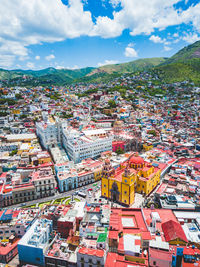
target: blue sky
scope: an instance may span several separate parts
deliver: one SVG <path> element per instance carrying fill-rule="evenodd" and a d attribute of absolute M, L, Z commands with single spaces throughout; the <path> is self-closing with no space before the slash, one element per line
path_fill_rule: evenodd
<path fill-rule="evenodd" d="M 2 0 L 0 3 L 1 16 L 0 23 L 0 67 L 7 69 L 40 69 L 48 67 L 63 68 L 80 68 L 88 66 L 99 66 L 107 64 L 127 62 L 141 58 L 154 57 L 169 57 L 185 46 L 200 39 L 200 3 L 196 0 L 184 0 L 182 1 L 174 0 L 75 0 Z"/>

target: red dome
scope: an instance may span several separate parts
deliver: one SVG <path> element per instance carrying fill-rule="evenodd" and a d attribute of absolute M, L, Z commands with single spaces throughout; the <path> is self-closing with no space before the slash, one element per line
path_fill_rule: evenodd
<path fill-rule="evenodd" d="M 130 163 L 135 164 L 144 164 L 144 159 L 140 157 L 139 157 L 134 156 L 130 158 Z"/>

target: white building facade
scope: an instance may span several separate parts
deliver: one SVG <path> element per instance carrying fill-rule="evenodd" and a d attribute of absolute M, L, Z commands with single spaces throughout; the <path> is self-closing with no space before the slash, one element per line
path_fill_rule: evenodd
<path fill-rule="evenodd" d="M 36 131 L 42 145 L 45 149 L 47 149 L 52 146 L 59 143 L 60 139 L 58 123 L 56 122 L 46 121 L 48 122 L 40 122 L 36 123 Z"/>
<path fill-rule="evenodd" d="M 107 135 L 105 131 L 101 129 L 97 130 L 89 130 L 81 132 L 74 130 L 71 131 L 67 129 L 63 129 L 62 134 L 62 139 L 63 145 L 64 147 L 67 152 L 70 159 L 74 161 L 74 163 L 78 163 L 85 159 L 90 158 L 94 159 L 98 158 L 101 154 L 103 152 L 108 151 L 112 151 L 112 137 Z"/>

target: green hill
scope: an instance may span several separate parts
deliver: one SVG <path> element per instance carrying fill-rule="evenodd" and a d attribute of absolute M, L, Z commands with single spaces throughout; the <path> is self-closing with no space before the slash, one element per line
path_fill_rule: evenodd
<path fill-rule="evenodd" d="M 200 41 L 195 42 L 195 43 L 185 47 L 173 56 L 160 65 L 154 68 L 154 72 L 158 74 L 160 78 L 167 82 L 175 82 L 187 80 L 190 80 L 198 84 L 200 83 Z"/>
<path fill-rule="evenodd" d="M 170 58 L 165 61 L 164 64 L 168 64 L 180 62 L 187 62 L 193 59 L 197 59 L 198 57 L 200 60 L 200 41 L 198 41 L 194 43 L 185 47 L 179 51 L 174 55 Z"/>
<path fill-rule="evenodd" d="M 137 71 L 141 71 L 149 69 L 158 65 L 162 63 L 167 59 L 164 58 L 150 58 L 146 59 L 141 59 L 134 61 L 126 63 L 110 65 L 103 66 L 99 68 L 90 67 L 79 69 L 74 70 L 49 68 L 41 70 L 36 71 L 30 70 L 11 70 L 11 71 L 0 69 L 0 80 L 7 80 L 16 81 L 24 76 L 31 78 L 30 84 L 35 84 L 35 82 L 40 83 L 50 83 L 59 85 L 74 82 L 97 82 L 106 81 L 110 79 L 118 76 L 125 73 L 131 73 Z"/>
<path fill-rule="evenodd" d="M 117 64 L 107 65 L 101 67 L 94 70 L 86 76 L 90 76 L 97 73 L 119 74 L 130 73 L 132 73 L 138 71 L 142 71 L 147 70 L 153 67 L 157 66 L 166 61 L 166 58 L 148 58 L 144 59 L 140 59 L 126 63 Z"/>
<path fill-rule="evenodd" d="M 75 82 L 105 82 L 126 73 L 131 73 L 143 71 L 149 71 L 158 75 L 160 79 L 166 82 L 174 82 L 188 80 L 194 81 L 196 84 L 200 84 L 200 41 L 195 42 L 195 43 L 183 48 L 173 56 L 170 58 L 152 58 L 140 59 L 126 63 L 109 65 L 96 68 L 89 67 L 75 70 L 49 68 L 37 71 L 29 70 L 11 70 L 11 71 L 0 69 L 0 80 L 9 80 L 8 84 L 36 85 L 63 85 Z M 27 79 L 23 79 L 24 75 L 25 75 Z"/>
<path fill-rule="evenodd" d="M 158 74 L 159 77 L 166 82 L 178 82 L 186 80 L 189 80 L 194 82 L 199 85 L 200 81 L 200 59 L 191 59 L 193 60 L 189 60 L 186 62 L 179 62 L 173 63 L 166 65 L 160 66 L 154 69 L 154 73 Z"/>
<path fill-rule="evenodd" d="M 11 71 L 0 69 L 0 78 L 1 80 L 8 79 L 14 79 L 20 77 L 26 76 L 34 78 L 41 78 L 43 77 L 45 79 L 49 77 L 50 78 L 56 77 L 55 78 L 55 79 L 59 78 L 62 80 L 68 79 L 69 80 L 73 80 L 82 77 L 86 75 L 94 69 L 95 68 L 89 67 L 85 68 L 76 70 L 62 69 L 49 68 L 41 70 L 36 71 L 30 70 L 9 70 Z"/>

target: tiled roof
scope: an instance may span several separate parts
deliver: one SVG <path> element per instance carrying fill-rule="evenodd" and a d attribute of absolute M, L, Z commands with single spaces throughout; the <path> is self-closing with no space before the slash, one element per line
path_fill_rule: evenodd
<path fill-rule="evenodd" d="M 102 257 L 104 256 L 104 250 L 94 249 L 88 248 L 82 247 L 84 248 L 80 248 L 78 252 L 81 254 L 86 254 L 91 256 Z"/>
<path fill-rule="evenodd" d="M 188 242 L 187 238 L 180 224 L 172 220 L 170 220 L 162 224 L 162 228 L 165 236 L 166 241 L 169 242 L 174 240 L 177 239 L 183 240 L 184 242 Z"/>

